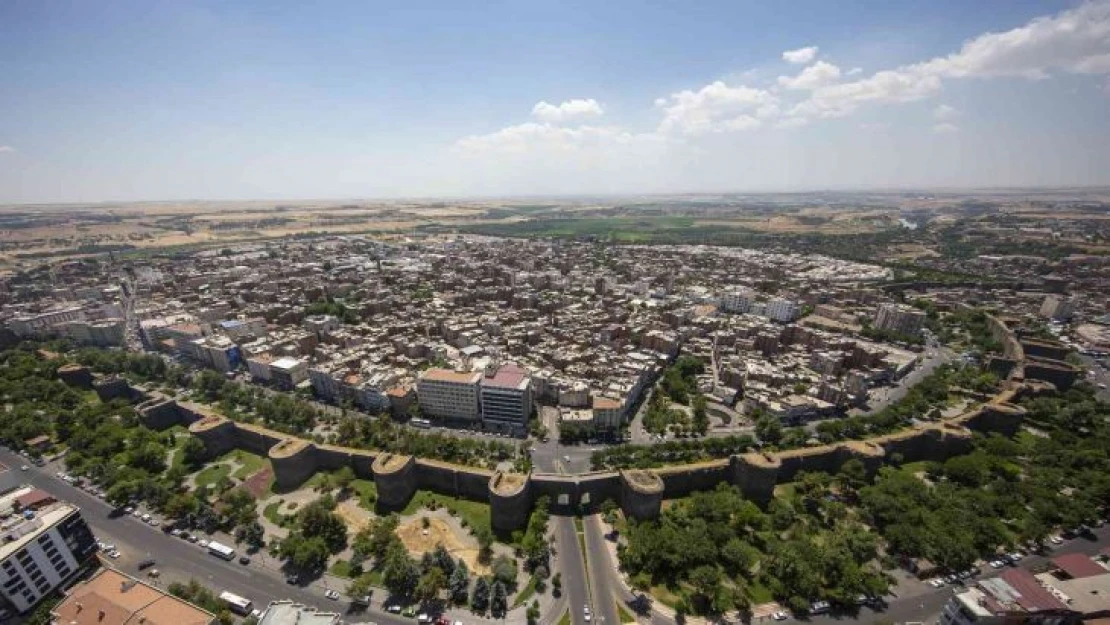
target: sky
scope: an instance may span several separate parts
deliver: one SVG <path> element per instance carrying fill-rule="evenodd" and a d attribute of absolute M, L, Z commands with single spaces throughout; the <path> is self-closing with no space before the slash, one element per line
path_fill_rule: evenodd
<path fill-rule="evenodd" d="M 840 189 L 1110 185 L 1110 0 L 1083 2 L 1004 0 L 717 1 L 435 2 L 222 1 L 216 2 L 5 0 L 0 3 L 0 203 L 154 200 L 533 196 Z"/>

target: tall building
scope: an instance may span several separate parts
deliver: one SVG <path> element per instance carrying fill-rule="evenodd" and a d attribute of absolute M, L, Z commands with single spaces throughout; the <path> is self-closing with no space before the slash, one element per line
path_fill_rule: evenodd
<path fill-rule="evenodd" d="M 1074 315 L 1077 303 L 1076 297 L 1068 298 L 1057 295 L 1048 295 L 1045 299 L 1040 309 L 1040 315 L 1046 318 L 1063 321 L 1070 320 Z"/>
<path fill-rule="evenodd" d="M 487 368 L 480 382 L 480 391 L 482 415 L 485 426 L 510 431 L 523 432 L 533 409 L 533 395 L 530 377 L 525 369 L 513 364 L 498 366 L 492 365 Z"/>
<path fill-rule="evenodd" d="M 800 309 L 794 301 L 781 298 L 776 298 L 766 303 L 765 314 L 768 318 L 777 321 L 787 323 L 797 318 Z"/>
<path fill-rule="evenodd" d="M 888 303 L 879 306 L 873 324 L 876 329 L 909 336 L 916 336 L 921 330 L 927 317 L 925 312 L 907 305 Z"/>
<path fill-rule="evenodd" d="M 720 301 L 721 307 L 725 312 L 736 313 L 745 313 L 749 311 L 755 298 L 754 292 L 749 289 L 741 289 L 743 290 L 731 291 L 723 294 Z"/>
<path fill-rule="evenodd" d="M 479 405 L 479 382 L 483 377 L 481 372 L 461 372 L 439 368 L 431 368 L 421 373 L 417 380 L 417 395 L 419 404 L 424 414 L 435 418 L 477 421 L 481 416 Z"/>
<path fill-rule="evenodd" d="M 60 587 L 76 575 L 82 564 L 94 555 L 96 550 L 95 539 L 76 506 L 57 500 L 50 494 L 31 486 L 23 485 L 0 495 L 0 595 L 21 614 L 35 606 L 42 598 Z"/>
<path fill-rule="evenodd" d="M 51 612 L 52 622 L 61 625 L 210 625 L 216 622 L 215 615 L 194 605 L 134 578 L 110 568 L 104 568 L 87 580 L 75 585 Z"/>

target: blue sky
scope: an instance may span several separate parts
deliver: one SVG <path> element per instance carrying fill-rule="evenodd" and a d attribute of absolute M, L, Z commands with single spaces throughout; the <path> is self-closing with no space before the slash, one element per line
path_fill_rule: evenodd
<path fill-rule="evenodd" d="M 433 196 L 730 191 L 828 188 L 1110 185 L 1110 2 L 945 1 L 915 2 L 581 2 L 577 3 L 353 2 L 80 2 L 8 0 L 0 8 L 0 202 Z"/>

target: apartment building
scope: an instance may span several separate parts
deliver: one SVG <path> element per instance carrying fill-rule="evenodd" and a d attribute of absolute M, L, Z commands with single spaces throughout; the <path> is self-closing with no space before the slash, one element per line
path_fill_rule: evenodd
<path fill-rule="evenodd" d="M 286 390 L 291 390 L 304 381 L 309 377 L 307 361 L 290 357 L 284 357 L 271 361 L 269 365 L 271 380 L 277 387 Z"/>
<path fill-rule="evenodd" d="M 459 420 L 476 421 L 481 418 L 479 391 L 479 383 L 483 377 L 482 372 L 463 372 L 439 368 L 430 368 L 421 373 L 417 379 L 417 395 L 420 406 L 424 414 L 436 418 Z"/>
<path fill-rule="evenodd" d="M 904 304 L 887 303 L 879 306 L 874 319 L 873 326 L 879 330 L 910 336 L 918 335 L 925 324 L 926 312 Z"/>
<path fill-rule="evenodd" d="M 57 500 L 50 494 L 25 484 L 0 495 L 0 594 L 19 614 L 31 610 L 42 598 L 62 586 L 76 575 L 81 567 L 96 551 L 95 539 L 77 507 Z"/>
<path fill-rule="evenodd" d="M 52 622 L 58 625 L 211 625 L 217 621 L 214 614 L 114 569 L 103 568 L 87 580 L 75 585 L 51 612 Z"/>
<path fill-rule="evenodd" d="M 797 303 L 792 300 L 781 298 L 775 298 L 766 303 L 764 311 L 765 316 L 773 320 L 784 323 L 788 323 L 796 319 L 800 311 Z"/>
<path fill-rule="evenodd" d="M 723 311 L 731 313 L 746 313 L 750 311 L 752 304 L 755 300 L 755 292 L 748 289 L 727 292 L 721 296 L 720 304 Z"/>
<path fill-rule="evenodd" d="M 514 364 L 488 365 L 480 382 L 480 396 L 482 416 L 485 427 L 522 434 L 533 411 L 533 394 L 530 376 L 526 370 Z"/>
<path fill-rule="evenodd" d="M 1048 295 L 1043 302 L 1040 309 L 1040 316 L 1050 319 L 1061 321 L 1065 321 L 1069 320 L 1074 316 L 1078 301 L 1074 298 L 1070 298 L 1057 295 Z"/>

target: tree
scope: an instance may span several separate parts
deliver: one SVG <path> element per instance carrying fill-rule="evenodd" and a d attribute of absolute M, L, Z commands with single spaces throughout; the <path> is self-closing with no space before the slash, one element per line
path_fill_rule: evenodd
<path fill-rule="evenodd" d="M 448 577 L 452 574 L 456 566 L 455 561 L 441 542 L 432 553 L 435 566 L 439 567 Z"/>
<path fill-rule="evenodd" d="M 505 555 L 501 555 L 496 558 L 493 563 L 491 569 L 494 580 L 499 581 L 507 587 L 514 587 L 517 575 L 517 564 L 515 560 Z"/>
<path fill-rule="evenodd" d="M 492 546 L 494 541 L 494 537 L 490 528 L 483 526 L 472 528 L 479 545 L 478 561 L 484 564 L 488 564 L 492 556 Z"/>
<path fill-rule="evenodd" d="M 461 605 L 466 603 L 470 584 L 468 569 L 464 561 L 460 559 L 452 572 L 448 581 L 449 600 L 456 605 Z"/>
<path fill-rule="evenodd" d="M 279 555 L 287 560 L 294 568 L 304 571 L 315 572 L 324 569 L 330 553 L 327 545 L 323 538 L 317 536 L 308 538 L 299 533 L 292 533 L 284 540 L 280 542 Z"/>
<path fill-rule="evenodd" d="M 758 438 L 765 443 L 773 445 L 779 443 L 783 437 L 783 431 L 781 422 L 778 418 L 768 414 L 760 414 L 755 423 L 755 432 Z"/>
<path fill-rule="evenodd" d="M 475 583 L 471 599 L 471 608 L 478 613 L 484 613 L 487 609 L 489 605 L 490 595 L 490 589 L 488 581 L 483 577 L 479 577 Z"/>
<path fill-rule="evenodd" d="M 347 544 L 347 527 L 342 518 L 332 512 L 335 502 L 329 496 L 325 496 L 310 503 L 298 512 L 298 525 L 303 534 L 322 538 L 331 553 L 337 553 L 343 550 Z"/>
<path fill-rule="evenodd" d="M 383 582 L 388 590 L 394 594 L 401 596 L 412 596 L 420 578 L 420 573 L 416 565 L 408 555 L 403 546 L 398 544 L 391 548 L 385 558 L 382 573 Z"/>
<path fill-rule="evenodd" d="M 707 410 L 707 400 L 703 395 L 699 394 L 695 396 L 693 403 L 693 415 L 692 424 L 694 429 L 698 434 L 703 436 L 707 433 L 709 425 L 709 420 Z"/>
<path fill-rule="evenodd" d="M 379 517 L 374 519 L 356 535 L 352 547 L 354 552 L 363 558 L 374 558 L 380 560 L 384 558 L 390 546 L 399 540 L 394 532 L 399 524 L 399 518 L 394 514 L 384 517 Z"/>
<path fill-rule="evenodd" d="M 239 528 L 242 533 L 241 538 L 238 530 L 236 535 L 238 539 L 247 544 L 252 549 L 256 550 L 261 548 L 265 543 L 264 529 L 260 523 L 256 521 Z"/>
<path fill-rule="evenodd" d="M 335 485 L 341 492 L 345 492 L 349 489 L 356 478 L 356 476 L 352 468 L 348 466 L 344 466 L 335 472 L 333 476 L 333 480 Z"/>
<path fill-rule="evenodd" d="M 203 463 L 207 456 L 207 451 L 203 442 L 198 438 L 191 436 L 183 443 L 181 452 L 183 463 L 193 468 L 199 467 Z"/>
<path fill-rule="evenodd" d="M 447 578 L 442 569 L 437 566 L 433 566 L 421 576 L 416 586 L 415 595 L 422 602 L 429 603 L 437 600 L 440 592 L 447 585 Z"/>
<path fill-rule="evenodd" d="M 493 583 L 491 587 L 490 609 L 491 613 L 494 617 L 503 617 L 507 611 L 507 592 L 505 584 L 498 580 Z"/>

